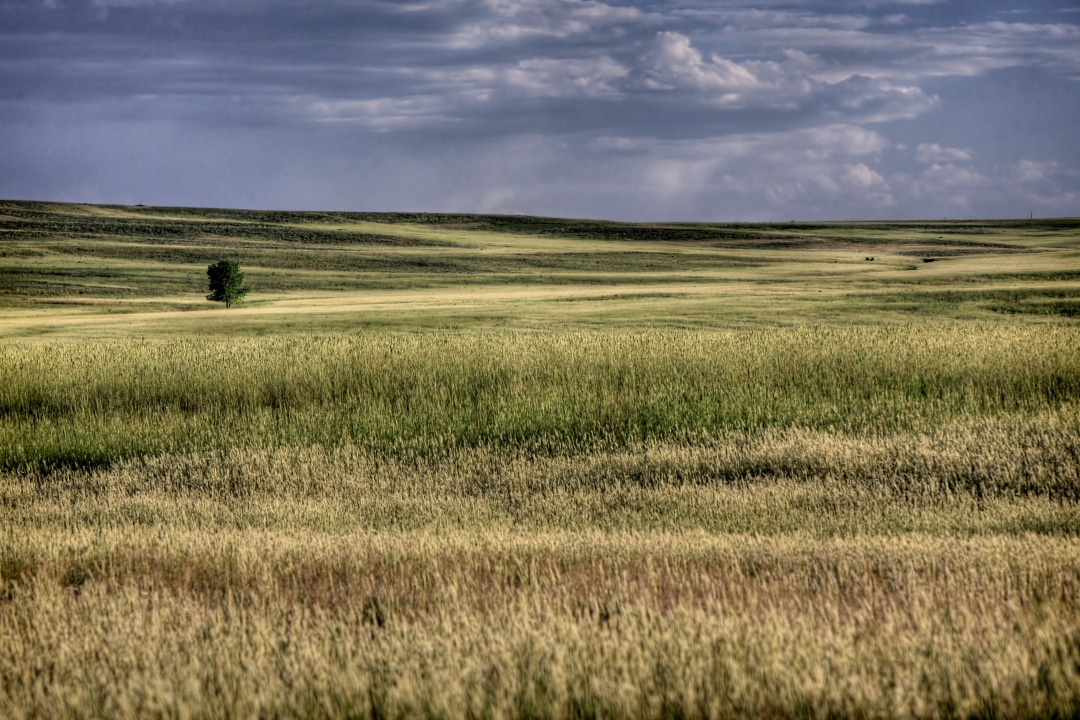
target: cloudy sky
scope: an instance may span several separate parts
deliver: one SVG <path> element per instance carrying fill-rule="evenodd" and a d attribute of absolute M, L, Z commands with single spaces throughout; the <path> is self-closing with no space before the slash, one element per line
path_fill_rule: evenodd
<path fill-rule="evenodd" d="M 491 212 L 641 220 L 753 220 L 1002 217 L 1080 215 L 1080 7 L 1078 0 L 731 0 L 424 0 L 0 0 L 0 198 L 261 208 Z"/>

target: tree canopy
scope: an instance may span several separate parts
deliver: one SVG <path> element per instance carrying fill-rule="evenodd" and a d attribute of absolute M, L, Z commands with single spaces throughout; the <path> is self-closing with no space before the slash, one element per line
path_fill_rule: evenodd
<path fill-rule="evenodd" d="M 209 287 L 210 293 L 207 297 L 208 300 L 225 303 L 228 309 L 235 303 L 239 303 L 250 290 L 248 286 L 244 285 L 244 276 L 237 261 L 228 259 L 223 259 L 212 265 L 208 266 L 207 274 L 209 279 Z"/>

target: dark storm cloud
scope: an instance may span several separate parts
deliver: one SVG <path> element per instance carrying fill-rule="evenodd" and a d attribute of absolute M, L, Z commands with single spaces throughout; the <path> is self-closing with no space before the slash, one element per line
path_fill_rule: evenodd
<path fill-rule="evenodd" d="M 1043 124 L 1037 140 L 1018 121 L 1009 162 L 976 131 L 967 143 L 961 129 L 964 91 L 1009 72 L 1033 72 L 1044 89 L 1043 112 L 1067 117 L 1080 94 L 1080 17 L 1065 2 L 935 1 L 609 2 L 586 0 L 277 1 L 273 0 L 0 0 L 0 196 L 279 207 L 452 209 L 627 217 L 756 218 L 783 216 L 864 217 L 1026 213 L 1030 205 L 1058 214 L 1080 211 L 1080 159 L 1069 149 L 1048 150 L 1046 127 L 1071 146 L 1070 123 Z"/>

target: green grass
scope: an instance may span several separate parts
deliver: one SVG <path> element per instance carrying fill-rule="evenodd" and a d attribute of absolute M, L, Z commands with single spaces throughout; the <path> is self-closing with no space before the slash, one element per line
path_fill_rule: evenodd
<path fill-rule="evenodd" d="M 1057 325 L 1026 328 L 971 326 L 945 333 L 935 328 L 849 328 L 707 332 L 373 335 L 331 338 L 293 337 L 249 340 L 101 342 L 56 347 L 11 345 L 0 352 L 0 467 L 40 464 L 100 464 L 139 455 L 225 449 L 352 445 L 389 454 L 484 446 L 562 453 L 656 441 L 692 443 L 718 433 L 797 427 L 865 437 L 931 428 L 955 420 L 1051 410 L 1080 399 L 1080 329 Z"/>

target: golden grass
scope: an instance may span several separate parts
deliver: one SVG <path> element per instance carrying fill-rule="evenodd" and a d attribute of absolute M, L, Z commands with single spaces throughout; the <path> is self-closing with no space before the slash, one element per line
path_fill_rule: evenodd
<path fill-rule="evenodd" d="M 770 535 L 801 531 L 815 536 L 919 533 L 948 535 L 1041 533 L 1071 536 L 1080 532 L 1080 462 L 1080 413 L 1072 406 L 1036 415 L 951 423 L 929 432 L 907 432 L 885 437 L 853 438 L 804 429 L 729 432 L 694 445 L 658 441 L 624 448 L 551 455 L 507 447 L 448 449 L 436 453 L 391 455 L 354 446 L 226 450 L 134 458 L 91 469 L 34 466 L 0 474 L 0 516 L 11 530 L 144 526 L 198 530 L 261 527 L 334 532 L 374 529 L 389 531 L 453 528 L 464 531 L 479 527 L 544 531 L 702 530 Z"/>
<path fill-rule="evenodd" d="M 993 327 L 944 334 L 934 329 L 829 329 L 712 334 L 454 335 L 268 339 L 203 344 L 174 342 L 19 345 L 3 351 L 5 438 L 39 455 L 0 471 L 0 713 L 6 717 L 750 717 L 1068 717 L 1080 707 L 1080 433 L 1073 330 Z M 378 403 L 412 415 L 413 443 L 312 442 L 338 421 Z M 513 403 L 527 403 L 523 418 L 561 407 L 532 445 L 493 436 L 473 445 L 477 428 L 510 429 Z M 657 437 L 590 435 L 577 426 L 593 412 L 634 412 Z M 164 424 L 228 421 L 215 431 L 183 435 L 179 450 L 154 444 Z M 767 409 L 750 424 L 739 410 L 711 429 L 699 423 L 714 392 L 728 410 Z M 71 448 L 132 448 L 88 462 Z M 232 422 L 255 422 L 246 436 Z"/>
<path fill-rule="evenodd" d="M 637 226 L 511 218 L 355 217 L 2 203 L 0 221 L 0 561 L 0 717 L 533 718 L 1031 718 L 1080 716 L 1080 328 L 1077 223 L 791 224 L 768 226 Z M 201 311 L 205 264 L 238 252 L 256 290 L 247 309 Z"/>
<path fill-rule="evenodd" d="M 407 717 L 877 717 L 1070 716 L 1080 701 L 1080 546 L 1077 541 L 1029 537 L 968 540 L 926 538 L 821 540 L 692 534 L 386 534 L 315 535 L 256 531 L 186 534 L 128 530 L 67 538 L 35 534 L 7 544 L 5 601 L 0 607 L 0 675 L 4 680 L 0 709 L 6 717 L 152 716 Z M 15 574 L 11 553 L 33 558 Z"/>

